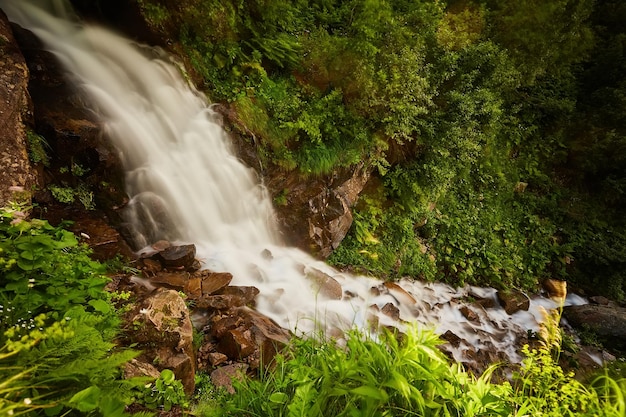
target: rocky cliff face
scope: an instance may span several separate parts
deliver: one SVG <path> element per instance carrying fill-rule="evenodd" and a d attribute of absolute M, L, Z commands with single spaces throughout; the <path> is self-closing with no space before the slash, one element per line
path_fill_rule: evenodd
<path fill-rule="evenodd" d="M 16 42 L 6 16 L 0 9 L 0 206 L 5 206 L 14 196 L 15 187 L 20 187 L 29 192 L 37 183 L 36 174 L 29 160 L 27 149 L 27 129 L 26 125 L 32 123 L 32 105 L 28 90 L 29 71 L 24 58 Z M 26 200 L 30 198 L 25 194 Z"/>

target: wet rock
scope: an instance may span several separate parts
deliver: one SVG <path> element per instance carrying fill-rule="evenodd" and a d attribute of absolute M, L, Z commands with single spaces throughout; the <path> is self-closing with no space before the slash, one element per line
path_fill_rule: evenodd
<path fill-rule="evenodd" d="M 607 305 L 611 304 L 611 302 L 608 298 L 601 296 L 593 296 L 589 298 L 590 303 L 594 304 L 607 306 Z"/>
<path fill-rule="evenodd" d="M 144 276 L 149 278 L 153 276 L 159 272 L 163 269 L 161 264 L 159 261 L 149 258 L 140 259 L 140 268 L 142 271 Z"/>
<path fill-rule="evenodd" d="M 189 245 L 171 246 L 157 253 L 154 257 L 161 262 L 163 266 L 167 268 L 184 269 L 189 270 L 193 269 L 196 252 L 196 246 L 190 243 Z"/>
<path fill-rule="evenodd" d="M 144 300 L 138 303 L 137 307 L 129 315 L 128 322 L 134 324 L 127 332 L 130 342 L 138 344 L 138 349 L 142 351 L 149 362 L 157 363 L 160 369 L 168 368 L 173 370 L 177 378 L 181 380 L 186 392 L 191 393 L 194 388 L 195 361 L 193 343 L 193 330 L 188 310 L 184 301 L 177 291 L 163 288 L 159 288 L 154 291 Z"/>
<path fill-rule="evenodd" d="M 258 288 L 251 286 L 229 286 L 220 291 L 225 295 L 231 295 L 239 297 L 244 300 L 244 305 L 253 306 L 255 301 L 256 297 L 260 292 Z"/>
<path fill-rule="evenodd" d="M 234 379 L 240 379 L 244 377 L 247 370 L 249 366 L 243 363 L 236 363 L 228 366 L 220 367 L 211 373 L 211 381 L 216 387 L 223 388 L 231 394 L 236 393 L 232 384 Z"/>
<path fill-rule="evenodd" d="M 28 85 L 30 73 L 25 60 L 14 37 L 13 32 L 4 12 L 0 11 L 0 206 L 4 206 L 11 200 L 16 200 L 13 192 L 9 190 L 9 186 L 19 186 L 26 190 L 30 190 L 38 183 L 36 173 L 31 165 L 28 155 L 28 147 L 25 123 L 31 124 L 33 115 L 31 99 L 28 90 Z M 24 192 L 22 198 L 29 203 L 31 197 L 28 192 Z"/>
<path fill-rule="evenodd" d="M 462 340 L 461 338 L 450 330 L 447 330 L 441 337 L 448 342 L 455 348 L 457 348 L 460 344 Z"/>
<path fill-rule="evenodd" d="M 158 241 L 152 244 L 151 247 L 152 248 L 158 252 L 160 252 L 171 247 L 172 246 L 170 242 L 166 240 L 158 240 Z"/>
<path fill-rule="evenodd" d="M 567 282 L 565 281 L 553 279 L 547 279 L 542 282 L 542 286 L 550 298 L 558 302 L 563 302 L 567 295 Z"/>
<path fill-rule="evenodd" d="M 608 305 L 604 305 L 586 304 L 588 305 L 570 306 L 564 308 L 563 315 L 567 320 L 569 324 L 576 328 L 583 328 L 591 331 L 595 333 L 607 342 L 606 346 L 622 350 L 626 348 L 626 308 Z"/>
<path fill-rule="evenodd" d="M 195 300 L 197 308 L 205 308 L 215 310 L 227 310 L 236 307 L 240 307 L 245 305 L 245 299 L 242 298 L 236 295 L 216 295 L 204 296 L 204 295 L 199 298 Z"/>
<path fill-rule="evenodd" d="M 396 321 L 400 321 L 400 313 L 399 309 L 395 305 L 391 303 L 387 303 L 382 307 L 380 311 L 385 315 Z"/>
<path fill-rule="evenodd" d="M 329 275 L 315 268 L 309 268 L 306 272 L 306 277 L 312 284 L 314 291 L 318 292 L 326 297 L 330 299 L 339 300 L 343 297 L 343 288 L 336 280 Z"/>
<path fill-rule="evenodd" d="M 94 258 L 101 261 L 110 260 L 119 255 L 131 260 L 136 257 L 134 253 L 120 234 L 108 222 L 108 218 L 104 213 L 91 211 L 60 210 L 53 214 L 54 209 L 48 209 L 47 217 L 54 225 L 71 216 L 73 223 L 68 229 L 73 232 L 86 244 L 92 249 Z"/>
<path fill-rule="evenodd" d="M 200 276 L 201 280 L 201 291 L 203 296 L 206 296 L 218 293 L 221 290 L 225 288 L 229 285 L 233 278 L 232 274 L 228 273 L 219 273 L 206 271 L 202 271 Z"/>
<path fill-rule="evenodd" d="M 398 284 L 394 282 L 385 282 L 384 285 L 394 297 L 402 304 L 408 304 L 413 305 L 417 303 L 414 297 Z"/>
<path fill-rule="evenodd" d="M 66 72 L 55 55 L 45 50 L 41 41 L 30 31 L 14 26 L 15 36 L 24 54 L 30 73 L 29 91 L 33 102 L 36 133 L 45 139 L 49 164 L 42 171 L 40 187 L 33 198 L 41 204 L 49 204 L 53 198 L 47 186 L 53 184 L 76 188 L 81 187 L 96 196 L 89 204 L 105 210 L 110 217 L 114 220 L 116 209 L 122 206 L 128 200 L 124 190 L 124 173 L 118 153 L 109 142 L 105 136 L 101 120 L 84 102 L 81 91 L 66 76 Z M 82 203 L 78 198 L 72 205 L 79 209 L 86 210 Z M 75 175 L 76 169 L 80 169 L 80 175 Z"/>
<path fill-rule="evenodd" d="M 164 286 L 172 288 L 177 290 L 181 290 L 187 286 L 189 279 L 189 273 L 181 273 L 162 271 L 157 273 L 152 277 L 150 278 L 150 282 L 159 286 Z"/>
<path fill-rule="evenodd" d="M 477 323 L 481 321 L 477 313 L 470 308 L 469 306 L 464 305 L 459 308 L 459 310 L 461 313 L 468 321 Z"/>
<path fill-rule="evenodd" d="M 497 292 L 497 296 L 498 300 L 506 312 L 511 315 L 520 310 L 527 311 L 530 305 L 530 300 L 527 295 L 520 291 L 515 289 L 508 290 L 502 290 Z"/>

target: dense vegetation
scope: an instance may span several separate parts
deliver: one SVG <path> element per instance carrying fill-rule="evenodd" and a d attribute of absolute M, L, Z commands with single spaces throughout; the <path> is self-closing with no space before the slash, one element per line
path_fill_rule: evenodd
<path fill-rule="evenodd" d="M 533 350 L 527 349 L 523 369 L 509 382 L 495 383 L 491 381 L 492 368 L 478 378 L 466 372 L 458 365 L 450 365 L 445 357 L 436 347 L 439 341 L 432 333 L 412 330 L 399 343 L 392 334 L 377 342 L 369 340 L 359 333 L 353 333 L 344 348 L 332 343 L 319 343 L 309 340 L 296 342 L 289 353 L 289 360 L 282 356 L 278 358 L 275 368 L 257 380 L 244 379 L 235 384 L 237 391 L 235 395 L 207 395 L 201 399 L 196 409 L 197 414 L 203 416 L 300 416 L 304 417 L 341 416 L 568 416 L 621 416 L 626 410 L 624 400 L 624 381 L 617 381 L 608 376 L 599 376 L 588 387 L 567 374 L 556 364 L 549 343 Z"/>
<path fill-rule="evenodd" d="M 252 0 L 135 0 L 152 27 L 179 42 L 214 100 L 229 103 L 254 137 L 262 157 L 287 170 L 298 170 L 304 175 L 319 175 L 364 161 L 376 175 L 357 208 L 351 233 L 329 261 L 391 278 L 405 275 L 447 281 L 454 284 L 473 283 L 530 288 L 544 277 L 557 277 L 623 299 L 625 287 L 626 231 L 620 209 L 624 204 L 625 88 L 625 5 L 619 0 L 557 0 L 547 1 L 461 0 L 456 1 L 352 0 Z"/>

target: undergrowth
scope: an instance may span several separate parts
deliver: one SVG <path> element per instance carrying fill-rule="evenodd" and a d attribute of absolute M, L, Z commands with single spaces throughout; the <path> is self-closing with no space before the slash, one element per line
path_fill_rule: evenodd
<path fill-rule="evenodd" d="M 498 382 L 492 380 L 492 375 L 499 365 L 493 365 L 479 377 L 465 371 L 461 365 L 452 363 L 437 347 L 442 342 L 433 332 L 412 328 L 405 334 L 385 333 L 375 340 L 355 330 L 348 335 L 345 345 L 333 341 L 305 340 L 298 339 L 257 378 L 234 379 L 235 395 L 204 387 L 205 393 L 193 410 L 196 414 L 204 417 L 215 416 L 460 416 L 623 416 L 625 411 L 626 380 L 602 375 L 586 386 L 574 378 L 573 374 L 564 372 L 556 362 L 561 345 L 548 342 L 535 349 L 524 348 L 525 358 L 519 370 L 510 381 Z"/>

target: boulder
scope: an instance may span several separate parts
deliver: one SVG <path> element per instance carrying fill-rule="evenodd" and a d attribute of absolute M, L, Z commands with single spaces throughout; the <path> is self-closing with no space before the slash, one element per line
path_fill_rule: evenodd
<path fill-rule="evenodd" d="M 567 295 L 567 282 L 565 281 L 553 279 L 547 279 L 542 282 L 542 286 L 550 298 L 558 302 L 564 302 Z"/>
<path fill-rule="evenodd" d="M 193 329 L 188 310 L 184 300 L 177 291 L 163 288 L 158 288 L 137 304 L 136 308 L 130 313 L 128 322 L 134 325 L 127 331 L 130 342 L 138 344 L 137 348 L 143 351 L 149 362 L 154 363 L 161 369 L 172 369 L 178 379 L 180 379 L 187 393 L 192 393 L 194 389 L 195 361 L 193 342 Z"/>
<path fill-rule="evenodd" d="M 508 290 L 501 290 L 497 292 L 497 296 L 498 300 L 506 312 L 511 315 L 520 310 L 527 311 L 530 305 L 530 300 L 528 296 L 522 292 L 513 288 Z"/>
<path fill-rule="evenodd" d="M 231 309 L 235 307 L 240 307 L 245 305 L 245 299 L 239 296 L 235 295 L 213 295 L 205 296 L 203 295 L 195 301 L 197 308 L 204 308 L 214 310 L 227 310 Z"/>
<path fill-rule="evenodd" d="M 333 277 L 315 268 L 310 268 L 306 270 L 306 277 L 311 283 L 314 291 L 330 299 L 337 300 L 342 299 L 343 293 L 343 288 Z"/>
<path fill-rule="evenodd" d="M 240 379 L 244 377 L 247 370 L 249 366 L 243 363 L 237 363 L 235 364 L 229 365 L 217 368 L 216 370 L 211 373 L 211 381 L 216 387 L 220 388 L 224 388 L 228 393 L 232 394 L 236 393 L 232 384 L 234 379 Z"/>
<path fill-rule="evenodd" d="M 260 292 L 258 288 L 251 286 L 228 286 L 221 291 L 222 294 L 227 295 L 233 295 L 238 297 L 242 299 L 245 305 L 249 306 L 253 306 L 255 302 L 255 298 Z"/>
<path fill-rule="evenodd" d="M 201 278 L 201 292 L 203 296 L 206 296 L 218 293 L 229 285 L 233 278 L 232 274 L 224 272 L 224 273 L 211 272 L 207 271 L 202 271 Z"/>
<path fill-rule="evenodd" d="M 192 244 L 187 245 L 170 246 L 158 252 L 154 257 L 159 260 L 164 267 L 175 269 L 194 270 L 194 263 L 196 252 L 196 247 Z"/>
<path fill-rule="evenodd" d="M 24 57 L 18 46 L 9 22 L 5 14 L 0 9 L 0 206 L 5 206 L 11 200 L 15 201 L 16 197 L 9 187 L 20 187 L 28 192 L 19 197 L 29 204 L 31 196 L 27 193 L 38 183 L 36 174 L 31 164 L 28 153 L 29 149 L 26 124 L 32 124 L 33 110 L 28 88 L 30 74 Z"/>
<path fill-rule="evenodd" d="M 188 284 L 190 278 L 190 274 L 185 272 L 178 272 L 160 271 L 155 274 L 150 278 L 150 282 L 158 286 L 162 286 L 178 290 L 183 290 Z"/>
<path fill-rule="evenodd" d="M 588 305 L 571 306 L 565 307 L 563 311 L 563 316 L 574 328 L 590 330 L 599 336 L 606 342 L 605 346 L 622 350 L 626 349 L 626 308 L 610 305 L 586 304 Z"/>
<path fill-rule="evenodd" d="M 459 308 L 459 310 L 461 313 L 468 321 L 473 322 L 480 322 L 480 319 L 477 313 L 468 306 L 464 305 Z"/>

